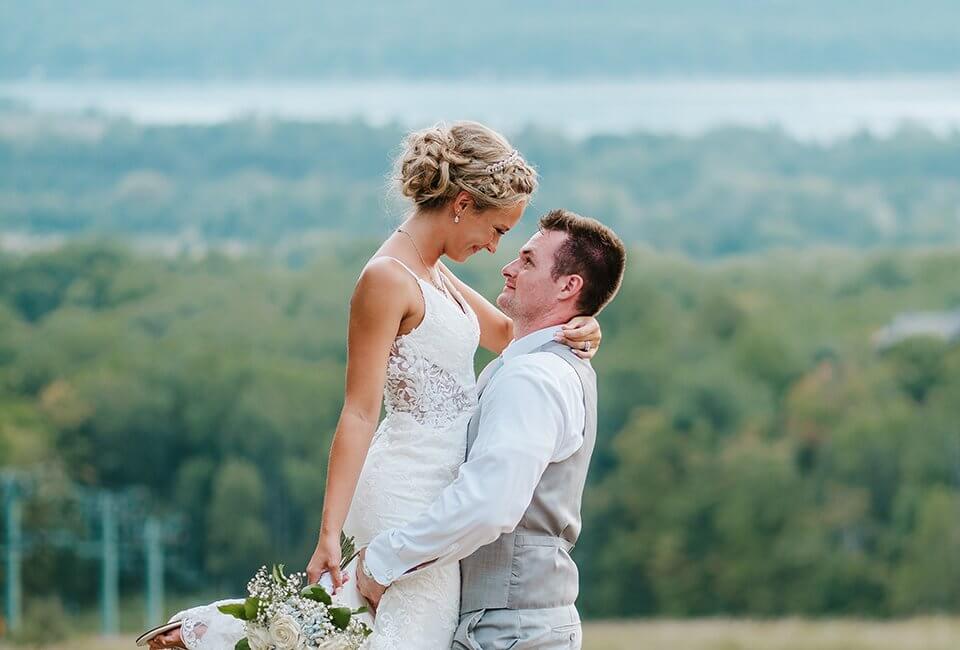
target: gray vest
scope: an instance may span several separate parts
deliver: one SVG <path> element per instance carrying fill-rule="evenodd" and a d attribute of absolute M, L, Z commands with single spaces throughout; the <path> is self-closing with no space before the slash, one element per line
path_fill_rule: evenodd
<path fill-rule="evenodd" d="M 596 376 L 589 362 L 576 357 L 566 346 L 551 341 L 532 352 L 545 351 L 555 354 L 570 364 L 579 377 L 583 388 L 586 414 L 583 444 L 579 450 L 563 461 L 549 464 L 535 490 L 531 503 L 515 530 L 502 536 L 461 561 L 461 614 L 483 609 L 542 609 L 575 604 L 579 588 L 578 570 L 570 555 L 581 529 L 581 500 L 596 436 L 597 410 Z M 496 359 L 481 374 L 477 386 L 479 394 L 503 363 Z M 479 408 L 469 423 L 467 442 L 468 455 L 478 433 L 480 414 Z"/>

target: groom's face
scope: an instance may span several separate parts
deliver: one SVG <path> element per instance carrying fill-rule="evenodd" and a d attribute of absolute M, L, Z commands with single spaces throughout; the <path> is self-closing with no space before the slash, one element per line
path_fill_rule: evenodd
<path fill-rule="evenodd" d="M 563 283 L 559 278 L 555 280 L 552 276 L 553 266 L 556 252 L 568 237 L 567 233 L 559 231 L 538 231 L 528 241 L 521 250 L 517 258 L 502 268 L 505 283 L 503 289 L 497 299 L 498 306 L 511 318 L 521 318 L 542 314 L 555 306 Z"/>

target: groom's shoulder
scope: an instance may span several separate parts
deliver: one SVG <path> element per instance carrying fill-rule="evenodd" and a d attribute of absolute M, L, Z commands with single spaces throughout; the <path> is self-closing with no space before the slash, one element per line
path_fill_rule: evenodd
<path fill-rule="evenodd" d="M 531 381 L 555 384 L 561 384 L 574 382 L 579 385 L 577 374 L 571 364 L 556 353 L 540 350 L 516 356 L 505 362 L 504 367 L 501 373 L 505 376 L 515 375 L 524 377 Z"/>

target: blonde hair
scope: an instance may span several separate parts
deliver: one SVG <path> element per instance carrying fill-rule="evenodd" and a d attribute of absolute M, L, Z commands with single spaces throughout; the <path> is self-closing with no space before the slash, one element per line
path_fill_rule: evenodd
<path fill-rule="evenodd" d="M 519 154 L 502 135 L 479 123 L 463 121 L 448 126 L 442 123 L 409 134 L 406 139 L 404 150 L 395 163 L 394 177 L 401 193 L 419 207 L 430 209 L 441 207 L 463 190 L 473 197 L 477 209 L 510 207 L 527 198 L 535 191 L 537 184 L 536 171 Z"/>

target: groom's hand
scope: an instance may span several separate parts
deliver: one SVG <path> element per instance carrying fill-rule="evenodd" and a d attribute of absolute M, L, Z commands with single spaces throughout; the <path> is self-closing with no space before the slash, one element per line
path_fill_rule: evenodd
<path fill-rule="evenodd" d="M 357 587 L 362 596 L 367 600 L 374 614 L 387 587 L 380 584 L 366 574 L 364 570 L 366 549 L 362 549 L 359 554 L 359 558 L 357 564 Z"/>

